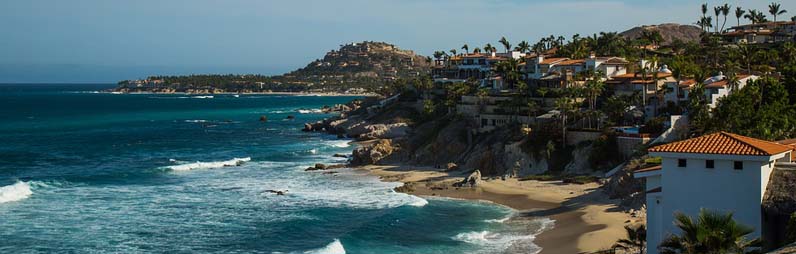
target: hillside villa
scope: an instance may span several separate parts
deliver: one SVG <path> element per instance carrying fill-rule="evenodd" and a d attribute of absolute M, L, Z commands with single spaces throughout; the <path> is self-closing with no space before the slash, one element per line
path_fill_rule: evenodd
<path fill-rule="evenodd" d="M 692 217 L 696 216 L 702 208 L 725 212 L 733 212 L 735 220 L 756 230 L 750 237 L 765 236 L 767 218 L 760 207 L 774 171 L 779 170 L 790 170 L 796 166 L 793 160 L 795 153 L 794 146 L 760 140 L 726 132 L 721 132 L 649 148 L 649 155 L 663 158 L 661 165 L 635 171 L 635 177 L 646 179 L 647 231 L 648 254 L 658 254 L 657 246 L 670 234 L 680 234 L 679 229 L 673 224 L 675 212 L 681 212 Z"/>
<path fill-rule="evenodd" d="M 776 22 L 767 22 L 741 25 L 732 27 L 722 35 L 727 41 L 738 44 L 775 43 L 777 42 L 792 41 L 796 35 L 796 22 L 792 21 L 778 21 Z"/>

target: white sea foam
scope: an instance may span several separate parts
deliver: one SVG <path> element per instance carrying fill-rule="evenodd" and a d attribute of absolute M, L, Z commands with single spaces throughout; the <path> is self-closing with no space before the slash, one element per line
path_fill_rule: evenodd
<path fill-rule="evenodd" d="M 30 184 L 27 182 L 20 181 L 11 185 L 0 187 L 0 203 L 12 202 L 22 200 L 27 198 L 33 194 Z"/>
<path fill-rule="evenodd" d="M 532 234 L 525 234 L 525 231 L 515 232 L 508 231 L 504 232 L 480 231 L 474 231 L 457 234 L 452 239 L 483 247 L 484 253 L 502 252 L 507 251 L 512 253 L 516 252 L 531 253 L 537 253 L 541 251 L 540 247 L 532 242 L 537 235 L 551 228 L 555 224 L 553 220 L 546 218 L 542 218 L 531 221 L 536 229 Z"/>
<path fill-rule="evenodd" d="M 408 204 L 410 206 L 418 207 L 422 207 L 428 204 L 428 201 L 425 199 L 415 196 L 410 196 L 415 200 Z"/>
<path fill-rule="evenodd" d="M 319 109 L 299 109 L 298 112 L 302 114 L 318 114 L 323 113 L 323 111 Z"/>
<path fill-rule="evenodd" d="M 492 223 L 503 223 L 507 221 L 512 218 L 514 214 L 510 214 L 505 217 L 500 219 L 491 219 L 485 220 L 485 222 Z"/>
<path fill-rule="evenodd" d="M 317 249 L 304 252 L 306 254 L 345 254 L 346 252 L 343 245 L 342 244 L 339 240 L 340 239 L 335 239 L 333 242 L 322 248 Z"/>
<path fill-rule="evenodd" d="M 350 147 L 350 141 L 346 140 L 331 140 L 326 142 L 329 146 L 342 148 L 349 147 Z"/>
<path fill-rule="evenodd" d="M 199 119 L 197 120 L 185 120 L 185 122 L 192 123 L 203 123 L 207 122 L 207 120 Z"/>
<path fill-rule="evenodd" d="M 245 158 L 234 158 L 230 160 L 222 161 L 205 162 L 201 162 L 197 161 L 198 162 L 169 166 L 165 168 L 167 168 L 176 171 L 186 171 L 196 169 L 209 169 L 225 167 L 238 166 L 242 165 L 243 163 L 251 161 L 250 156 Z"/>

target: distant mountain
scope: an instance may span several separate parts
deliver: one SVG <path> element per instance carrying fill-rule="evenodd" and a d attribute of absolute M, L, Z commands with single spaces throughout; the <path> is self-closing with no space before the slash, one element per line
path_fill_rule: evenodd
<path fill-rule="evenodd" d="M 410 50 L 401 49 L 389 43 L 365 41 L 365 42 L 341 45 L 339 49 L 328 51 L 322 59 L 318 59 L 310 63 L 306 67 L 281 75 L 274 76 L 252 75 L 223 75 L 153 76 L 143 80 L 129 80 L 121 81 L 115 91 L 120 92 L 147 92 L 170 93 L 180 92 L 191 93 L 223 93 L 238 92 L 242 93 L 261 92 L 329 92 L 360 93 L 368 91 L 374 91 L 384 84 L 397 79 L 418 77 L 429 73 L 431 64 L 428 58 L 417 54 Z"/>
<path fill-rule="evenodd" d="M 686 42 L 699 42 L 702 31 L 700 28 L 692 25 L 683 25 L 672 23 L 666 23 L 668 24 L 652 25 L 648 25 L 636 27 L 630 29 L 619 34 L 629 39 L 636 39 L 640 37 L 643 31 L 648 30 L 655 30 L 659 31 L 664 40 L 663 44 L 667 45 L 677 39 Z"/>

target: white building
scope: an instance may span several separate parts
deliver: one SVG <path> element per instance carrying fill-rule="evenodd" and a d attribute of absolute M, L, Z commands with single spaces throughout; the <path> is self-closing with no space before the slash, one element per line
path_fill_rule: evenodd
<path fill-rule="evenodd" d="M 752 75 L 737 75 L 737 84 L 730 84 L 728 77 L 720 73 L 719 75 L 709 78 L 704 81 L 705 87 L 705 95 L 707 100 L 710 108 L 716 108 L 719 99 L 728 95 L 736 89 L 742 89 L 750 81 L 758 80 L 758 76 Z"/>
<path fill-rule="evenodd" d="M 657 247 L 666 236 L 681 233 L 674 223 L 674 214 L 679 211 L 693 218 L 704 208 L 715 211 L 733 212 L 735 220 L 756 230 L 750 237 L 757 237 L 761 235 L 762 221 L 761 203 L 768 184 L 770 175 L 778 163 L 791 163 L 792 147 L 724 132 L 720 132 L 695 138 L 650 148 L 650 155 L 663 157 L 661 167 L 646 168 L 635 172 L 635 178 L 646 178 L 647 230 L 648 254 L 658 254 Z"/>

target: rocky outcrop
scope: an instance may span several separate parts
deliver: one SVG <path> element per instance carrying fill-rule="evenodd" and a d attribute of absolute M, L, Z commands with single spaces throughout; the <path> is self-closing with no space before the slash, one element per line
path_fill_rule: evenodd
<path fill-rule="evenodd" d="M 455 187 L 476 187 L 480 185 L 482 176 L 480 170 L 476 170 L 466 177 L 460 182 L 454 184 Z"/>
<path fill-rule="evenodd" d="M 591 155 L 592 151 L 592 145 L 586 146 L 580 146 L 574 149 L 572 153 L 572 160 L 565 166 L 564 170 L 564 174 L 569 175 L 577 175 L 592 174 L 595 170 L 591 167 L 589 159 Z"/>
<path fill-rule="evenodd" d="M 395 149 L 393 146 L 392 141 L 388 139 L 382 139 L 377 141 L 372 144 L 356 148 L 353 152 L 351 164 L 356 165 L 365 165 L 376 164 L 383 159 L 393 153 Z"/>
<path fill-rule="evenodd" d="M 640 37 L 644 31 L 658 31 L 663 39 L 663 44 L 666 45 L 671 44 L 673 41 L 678 40 L 685 42 L 698 42 L 703 31 L 698 27 L 691 25 L 683 25 L 671 23 L 667 24 L 651 25 L 635 27 L 621 33 L 619 34 L 622 36 L 629 39 L 636 39 Z"/>
<path fill-rule="evenodd" d="M 791 215 L 796 213 L 796 195 L 793 194 L 796 187 L 796 164 L 791 168 L 784 165 L 786 164 L 777 164 L 771 175 L 762 203 L 764 223 L 763 226 L 763 239 L 767 239 L 765 244 L 767 248 L 772 248 L 786 243 L 786 238 L 787 225 Z"/>
<path fill-rule="evenodd" d="M 397 123 L 393 124 L 378 124 L 368 125 L 363 128 L 368 131 L 363 134 L 359 135 L 359 139 L 365 140 L 378 139 L 391 139 L 405 137 L 409 130 L 409 126 L 405 123 Z"/>
<path fill-rule="evenodd" d="M 451 171 L 455 171 L 459 169 L 458 165 L 454 163 L 451 162 L 451 163 L 446 164 L 446 171 L 450 172 Z"/>
<path fill-rule="evenodd" d="M 621 205 L 627 207 L 641 207 L 645 202 L 644 184 L 641 179 L 634 178 L 633 171 L 640 169 L 643 163 L 643 159 L 634 159 L 613 175 L 608 179 L 603 188 L 606 194 L 612 199 L 621 199 Z"/>

